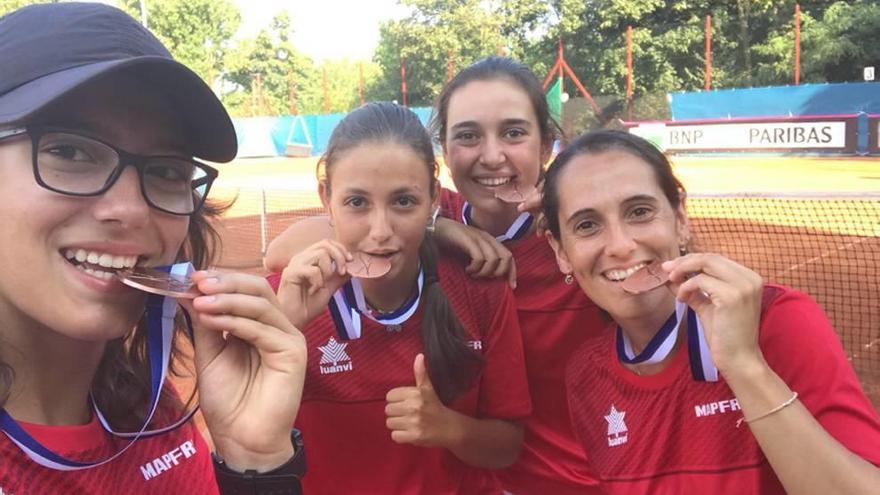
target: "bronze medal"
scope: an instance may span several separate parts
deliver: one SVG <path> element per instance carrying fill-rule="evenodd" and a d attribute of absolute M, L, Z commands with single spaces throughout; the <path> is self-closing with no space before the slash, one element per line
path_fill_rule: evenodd
<path fill-rule="evenodd" d="M 634 294 L 640 294 L 652 290 L 665 284 L 669 279 L 669 274 L 661 268 L 661 263 L 656 261 L 640 269 L 625 279 L 622 283 L 622 288 L 627 292 Z"/>
<path fill-rule="evenodd" d="M 495 191 L 495 197 L 505 202 L 512 203 L 521 203 L 533 194 L 534 194 L 537 189 L 535 187 L 524 185 L 515 181 L 511 181 L 499 187 Z"/>
<path fill-rule="evenodd" d="M 132 269 L 119 271 L 115 274 L 124 284 L 136 289 L 146 292 L 155 294 L 177 298 L 192 299 L 201 295 L 190 277 L 168 273 L 150 268 L 137 267 Z"/>
<path fill-rule="evenodd" d="M 387 258 L 369 255 L 363 252 L 357 252 L 353 254 L 354 259 L 346 264 L 346 270 L 352 277 L 363 278 L 377 278 L 383 276 L 389 272 L 391 268 L 391 263 Z"/>

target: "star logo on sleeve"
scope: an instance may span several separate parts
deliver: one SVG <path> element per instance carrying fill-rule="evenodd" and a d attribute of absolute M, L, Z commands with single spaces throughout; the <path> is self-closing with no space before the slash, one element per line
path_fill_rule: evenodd
<path fill-rule="evenodd" d="M 608 434 L 608 444 L 612 447 L 621 445 L 627 442 L 628 438 L 628 430 L 624 421 L 625 411 L 618 411 L 612 403 L 609 414 L 604 417 L 608 425 L 607 436 Z"/>

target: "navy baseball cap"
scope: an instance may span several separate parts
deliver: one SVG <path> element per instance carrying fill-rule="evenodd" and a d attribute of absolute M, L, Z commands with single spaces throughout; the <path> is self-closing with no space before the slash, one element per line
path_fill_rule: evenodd
<path fill-rule="evenodd" d="M 170 100 L 188 132 L 188 141 L 195 156 L 211 161 L 224 162 L 232 160 L 237 152 L 237 142 L 234 128 L 227 112 L 212 90 L 198 75 L 174 59 L 158 39 L 130 16 L 117 8 L 98 3 L 62 3 L 26 6 L 0 18 L 0 126 L 22 125 L 45 107 L 79 87 L 109 74 L 122 73 L 138 78 Z"/>

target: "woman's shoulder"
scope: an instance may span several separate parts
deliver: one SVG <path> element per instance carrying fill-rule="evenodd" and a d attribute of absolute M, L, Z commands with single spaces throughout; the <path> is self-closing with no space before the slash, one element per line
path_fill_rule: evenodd
<path fill-rule="evenodd" d="M 504 278 L 475 279 L 464 272 L 465 262 L 453 256 L 441 255 L 438 259 L 438 281 L 454 312 L 463 325 L 474 335 L 485 335 L 517 322 L 516 305 L 512 291 Z"/>
<path fill-rule="evenodd" d="M 786 286 L 775 284 L 765 284 L 763 291 L 761 305 L 761 338 L 782 334 L 832 328 L 827 316 L 820 304 L 810 296 L 800 291 Z"/>
<path fill-rule="evenodd" d="M 487 300 L 499 300 L 511 294 L 506 277 L 474 278 L 464 272 L 468 261 L 458 254 L 441 252 L 438 257 L 438 280 L 444 291 L 450 299 L 456 294 L 461 294 L 470 299 Z"/>
<path fill-rule="evenodd" d="M 609 363 L 615 335 L 612 324 L 609 322 L 604 325 L 599 333 L 583 341 L 572 352 L 566 364 L 565 378 L 567 383 L 580 383 L 586 378 L 591 378 L 596 375 L 595 370 L 600 367 L 606 367 Z"/>
<path fill-rule="evenodd" d="M 759 345 L 769 365 L 784 378 L 821 373 L 821 368 L 828 370 L 839 367 L 851 368 L 843 349 L 840 337 L 820 304 L 807 294 L 791 288 L 774 284 L 766 284 L 763 295 L 759 333 Z M 822 366 L 814 365 L 822 362 Z"/>
<path fill-rule="evenodd" d="M 443 187 L 440 194 L 440 203 L 441 215 L 445 217 L 456 221 L 461 222 L 461 213 L 464 207 L 466 200 L 461 194 L 456 191 Z"/>

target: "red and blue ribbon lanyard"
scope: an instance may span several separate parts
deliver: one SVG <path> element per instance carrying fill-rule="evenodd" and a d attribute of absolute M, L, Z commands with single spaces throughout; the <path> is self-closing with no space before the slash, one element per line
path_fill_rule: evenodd
<path fill-rule="evenodd" d="M 52 451 L 41 444 L 24 430 L 4 409 L 0 410 L 0 429 L 26 454 L 36 463 L 47 468 L 63 471 L 73 471 L 93 468 L 110 462 L 120 456 L 134 444 L 138 439 L 168 432 L 186 423 L 195 412 L 195 408 L 174 424 L 155 430 L 146 429 L 156 411 L 170 361 L 177 308 L 177 301 L 172 297 L 148 294 L 146 307 L 147 329 L 147 351 L 150 367 L 150 392 L 149 411 L 142 427 L 137 432 L 125 433 L 114 432 L 92 399 L 95 414 L 106 431 L 112 435 L 130 439 L 129 443 L 110 457 L 97 461 L 79 461 L 68 459 Z M 192 272 L 193 268 L 189 262 L 156 268 L 167 272 L 185 276 Z M 186 325 L 191 325 L 188 316 Z"/>
<path fill-rule="evenodd" d="M 529 212 L 524 212 L 520 214 L 508 228 L 505 233 L 495 237 L 499 242 L 514 241 L 522 238 L 527 234 L 535 218 Z M 462 224 L 472 226 L 471 211 L 471 205 L 465 201 L 462 211 Z"/>
<path fill-rule="evenodd" d="M 687 341 L 691 373 L 694 380 L 711 382 L 718 381 L 718 371 L 711 358 L 703 327 L 695 311 L 680 301 L 676 301 L 675 311 L 655 334 L 641 353 L 635 355 L 630 341 L 621 327 L 617 327 L 616 349 L 619 360 L 626 364 L 656 364 L 667 358 L 673 350 L 677 337 L 677 330 L 680 326 L 682 319 L 686 317 L 688 321 Z"/>
<path fill-rule="evenodd" d="M 339 335 L 342 340 L 353 340 L 361 337 L 361 315 L 385 326 L 387 330 L 399 331 L 403 323 L 409 319 L 418 309 L 424 283 L 424 272 L 420 267 L 417 280 L 417 291 L 406 303 L 396 310 L 387 314 L 378 314 L 368 307 L 359 279 L 353 278 L 347 282 L 335 292 L 328 304 L 329 311 L 333 319 Z"/>

